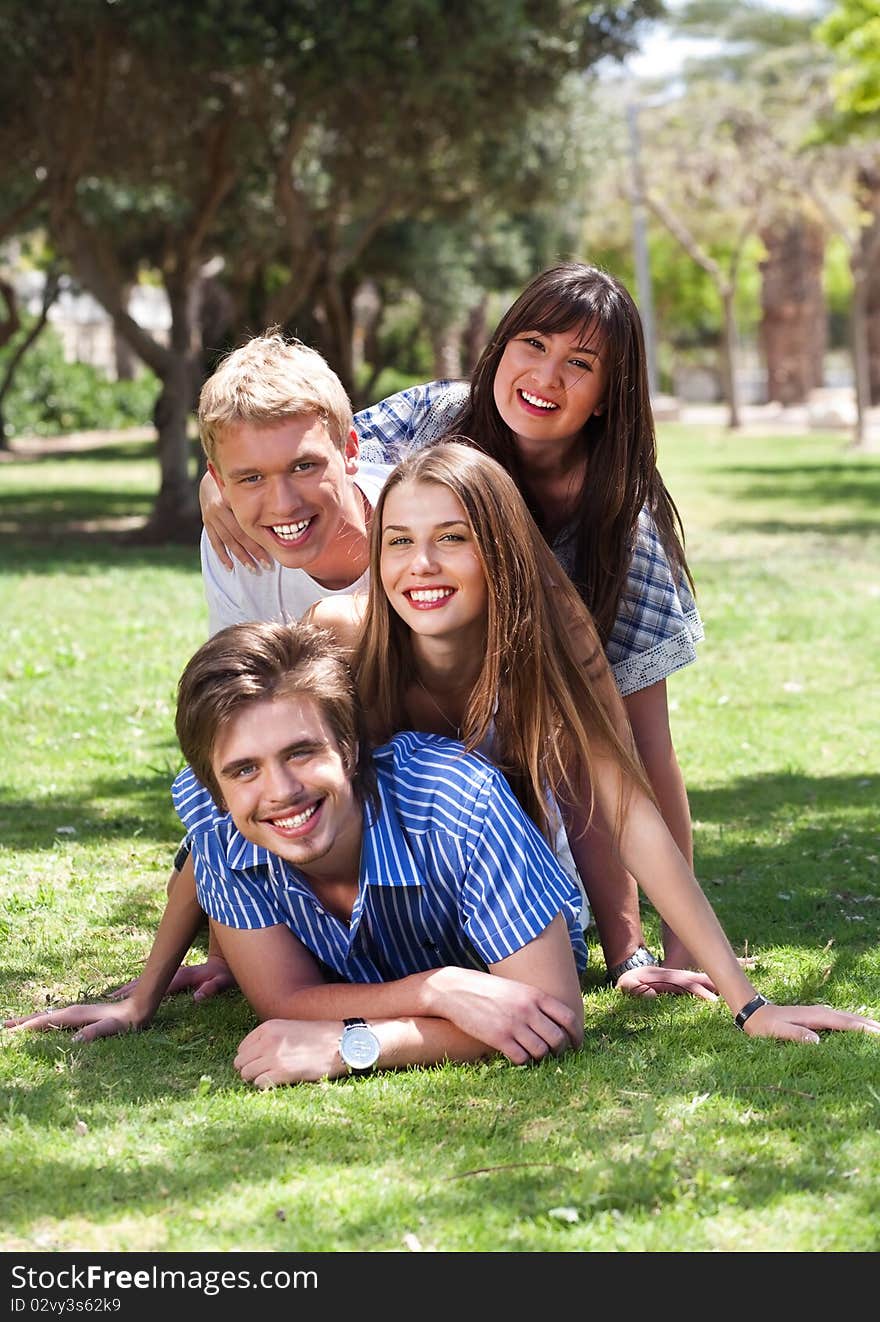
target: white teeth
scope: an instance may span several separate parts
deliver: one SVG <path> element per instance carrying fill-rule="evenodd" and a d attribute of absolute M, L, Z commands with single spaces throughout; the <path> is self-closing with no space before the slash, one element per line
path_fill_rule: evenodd
<path fill-rule="evenodd" d="M 318 804 L 313 805 L 301 813 L 290 817 L 280 818 L 273 819 L 273 824 L 281 829 L 294 829 L 303 824 L 311 818 L 317 810 Z"/>
<path fill-rule="evenodd" d="M 311 519 L 307 519 L 296 523 L 273 525 L 272 530 L 279 538 L 284 539 L 294 540 L 300 536 L 310 524 Z"/>
<path fill-rule="evenodd" d="M 453 595 L 453 590 L 448 588 L 440 588 L 436 589 L 412 589 L 408 594 L 413 601 L 420 602 L 431 602 L 446 598 Z"/>
<path fill-rule="evenodd" d="M 550 411 L 555 410 L 558 406 L 552 402 L 531 394 L 525 390 L 521 390 L 521 395 L 530 405 Z"/>

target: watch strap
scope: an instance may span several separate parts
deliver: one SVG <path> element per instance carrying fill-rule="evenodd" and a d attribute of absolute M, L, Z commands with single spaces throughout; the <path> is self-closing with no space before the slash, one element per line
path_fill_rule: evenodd
<path fill-rule="evenodd" d="M 653 966 L 658 965 L 658 960 L 644 945 L 640 945 L 628 958 L 608 968 L 606 981 L 608 985 L 614 986 L 623 974 L 635 968 Z"/>
<path fill-rule="evenodd" d="M 764 996 L 758 993 L 735 1015 L 734 1020 L 737 1027 L 743 1030 L 746 1022 L 757 1010 L 770 1003 Z"/>

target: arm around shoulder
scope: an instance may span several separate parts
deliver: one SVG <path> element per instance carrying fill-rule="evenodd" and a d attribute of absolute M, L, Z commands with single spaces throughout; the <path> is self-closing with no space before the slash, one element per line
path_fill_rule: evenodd
<path fill-rule="evenodd" d="M 325 629 L 333 635 L 339 645 L 352 651 L 358 641 L 367 603 L 367 594 L 350 594 L 319 600 L 309 607 L 302 618 L 305 622 Z"/>

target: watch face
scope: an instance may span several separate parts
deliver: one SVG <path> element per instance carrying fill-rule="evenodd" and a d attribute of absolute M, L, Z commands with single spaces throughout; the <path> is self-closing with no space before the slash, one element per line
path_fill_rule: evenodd
<path fill-rule="evenodd" d="M 345 1029 L 340 1042 L 340 1053 L 344 1062 L 353 1070 L 363 1070 L 371 1068 L 379 1058 L 380 1045 L 376 1036 L 367 1025 L 357 1025 Z"/>

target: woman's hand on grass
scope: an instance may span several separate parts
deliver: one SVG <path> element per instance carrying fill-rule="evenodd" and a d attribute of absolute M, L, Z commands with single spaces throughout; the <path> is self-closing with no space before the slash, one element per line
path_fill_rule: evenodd
<path fill-rule="evenodd" d="M 718 1000 L 718 995 L 714 984 L 705 972 L 656 965 L 640 967 L 624 972 L 614 985 L 616 990 L 630 996 L 655 997 L 662 994 L 687 995 L 711 1001 Z"/>
<path fill-rule="evenodd" d="M 224 567 L 231 572 L 233 568 L 233 555 L 248 571 L 257 571 L 262 567 L 271 568 L 274 562 L 265 549 L 252 539 L 243 531 L 210 473 L 204 473 L 199 486 L 199 501 L 204 527 L 210 543 Z"/>
<path fill-rule="evenodd" d="M 76 1042 L 89 1042 L 97 1038 L 138 1030 L 146 1026 L 149 1020 L 130 998 L 115 1004 L 79 1004 L 4 1020 L 3 1026 L 14 1031 L 43 1031 L 74 1028 L 78 1030 L 71 1039 Z"/>
<path fill-rule="evenodd" d="M 227 963 L 221 956 L 209 955 L 203 964 L 195 965 L 181 965 L 170 982 L 165 995 L 170 995 L 192 989 L 194 1001 L 206 1000 L 229 988 L 237 986 L 236 981 Z M 134 979 L 106 994 L 110 1001 L 118 1001 L 131 995 L 138 986 L 139 979 Z"/>
<path fill-rule="evenodd" d="M 838 1011 L 826 1005 L 798 1006 L 776 1005 L 769 1003 L 750 1014 L 742 1030 L 751 1037 L 769 1037 L 813 1044 L 820 1042 L 818 1034 L 820 1030 L 854 1030 L 880 1035 L 880 1021 L 853 1013 Z"/>

